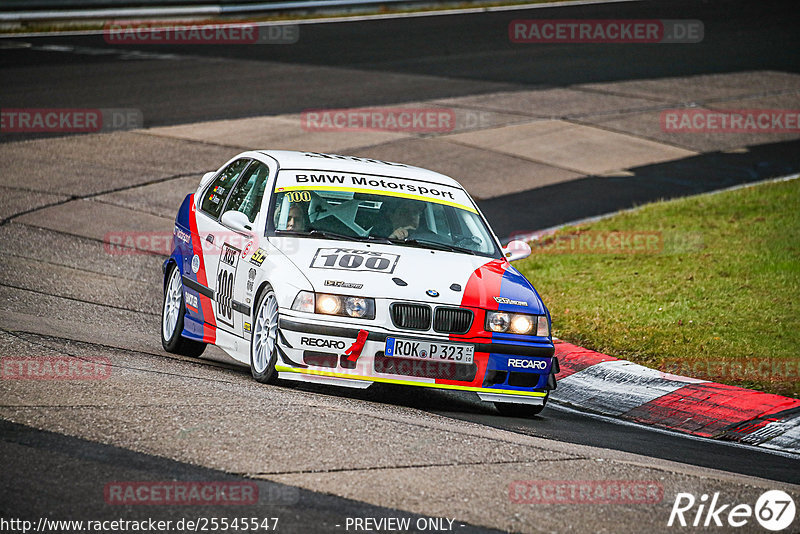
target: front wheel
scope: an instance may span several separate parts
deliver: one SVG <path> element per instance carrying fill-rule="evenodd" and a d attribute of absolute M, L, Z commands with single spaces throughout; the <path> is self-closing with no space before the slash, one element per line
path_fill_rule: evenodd
<path fill-rule="evenodd" d="M 186 356 L 197 357 L 203 353 L 206 347 L 205 343 L 188 339 L 181 336 L 184 326 L 185 307 L 183 294 L 183 290 L 180 272 L 176 265 L 171 264 L 167 282 L 164 293 L 164 302 L 162 308 L 162 318 L 161 339 L 163 348 L 168 352 Z"/>
<path fill-rule="evenodd" d="M 499 411 L 501 415 L 509 417 L 530 418 L 535 416 L 542 412 L 546 405 L 549 396 L 549 392 L 542 405 L 522 404 L 516 403 L 494 402 L 495 407 Z"/>
<path fill-rule="evenodd" d="M 256 307 L 256 313 L 251 335 L 250 354 L 250 367 L 252 376 L 260 383 L 274 383 L 277 377 L 275 367 L 277 360 L 277 338 L 279 315 L 277 298 L 272 287 L 267 286 L 258 299 Z"/>

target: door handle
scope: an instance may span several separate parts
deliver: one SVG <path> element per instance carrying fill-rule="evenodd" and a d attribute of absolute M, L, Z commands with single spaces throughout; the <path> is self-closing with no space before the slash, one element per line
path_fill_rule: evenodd
<path fill-rule="evenodd" d="M 210 242 L 208 243 L 212 243 L 214 242 L 214 238 L 213 234 L 208 234 L 206 238 L 206 241 Z"/>

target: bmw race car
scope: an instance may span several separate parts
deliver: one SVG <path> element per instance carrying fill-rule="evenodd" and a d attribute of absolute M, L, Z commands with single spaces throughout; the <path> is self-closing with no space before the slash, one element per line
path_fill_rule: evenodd
<path fill-rule="evenodd" d="M 376 382 L 475 392 L 481 400 L 494 402 L 501 414 L 528 415 L 540 413 L 556 383 L 557 364 L 550 328 L 550 314 L 533 286 L 508 262 L 531 254 L 528 245 L 514 240 L 504 249 L 469 195 L 455 180 L 438 173 L 406 165 L 363 158 L 307 152 L 251 151 L 236 156 L 217 171 L 205 174 L 196 192 L 184 199 L 175 222 L 172 254 L 164 264 L 164 299 L 161 330 L 163 347 L 169 352 L 199 356 L 208 344 L 215 344 L 236 361 L 249 366 L 256 381 L 267 383 L 280 379 L 365 388 Z"/>

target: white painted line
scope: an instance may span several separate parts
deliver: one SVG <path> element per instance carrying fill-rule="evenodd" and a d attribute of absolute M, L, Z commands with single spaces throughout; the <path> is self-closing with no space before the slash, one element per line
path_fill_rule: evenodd
<path fill-rule="evenodd" d="M 760 435 L 768 440 L 758 444 L 759 447 L 775 450 L 787 451 L 788 450 L 800 454 L 800 415 L 787 420 L 769 423 L 764 427 L 750 436 Z M 771 434 L 778 434 L 773 436 Z"/>
<path fill-rule="evenodd" d="M 684 387 L 688 383 L 697 383 L 705 381 L 683 377 L 680 381 L 667 379 L 665 373 L 624 360 L 616 360 L 593 365 L 558 381 L 558 388 L 549 395 L 557 401 L 587 408 L 608 415 L 621 415 L 631 410 Z"/>

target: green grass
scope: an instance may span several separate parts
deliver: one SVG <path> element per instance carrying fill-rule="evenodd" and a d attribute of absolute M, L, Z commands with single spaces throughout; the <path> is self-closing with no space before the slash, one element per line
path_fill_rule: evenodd
<path fill-rule="evenodd" d="M 799 397 L 798 368 L 800 364 L 800 179 L 669 201 L 658 202 L 584 226 L 564 229 L 535 247 L 531 256 L 515 265 L 534 284 L 552 313 L 554 335 L 564 340 L 648 366 L 783 395 Z M 651 232 L 660 237 L 660 245 L 638 253 L 587 253 L 588 244 L 608 232 Z M 593 237 L 574 252 L 551 253 L 556 248 L 566 249 L 582 242 L 564 240 L 577 233 Z M 747 366 L 744 371 L 730 371 L 730 363 Z M 758 365 L 776 366 L 771 373 Z"/>

